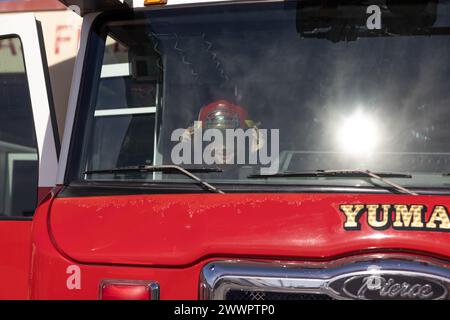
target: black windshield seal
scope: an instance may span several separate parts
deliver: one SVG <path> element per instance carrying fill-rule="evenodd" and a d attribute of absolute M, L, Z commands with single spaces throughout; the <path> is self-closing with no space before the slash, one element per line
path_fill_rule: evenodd
<path fill-rule="evenodd" d="M 90 182 L 78 181 L 64 187 L 58 196 L 63 198 L 80 197 L 112 196 L 141 195 L 185 194 L 210 194 L 209 192 L 201 189 L 189 183 L 170 183 L 166 182 L 136 183 L 128 182 L 124 183 L 118 182 Z M 271 194 L 361 194 L 372 194 L 385 195 L 400 194 L 393 189 L 374 187 L 347 187 L 340 186 L 288 185 L 268 184 L 264 185 L 250 184 L 215 184 L 216 187 L 228 194 L 256 194 L 260 193 Z M 450 196 L 450 188 L 430 188 L 416 187 L 409 189 L 423 196 Z"/>

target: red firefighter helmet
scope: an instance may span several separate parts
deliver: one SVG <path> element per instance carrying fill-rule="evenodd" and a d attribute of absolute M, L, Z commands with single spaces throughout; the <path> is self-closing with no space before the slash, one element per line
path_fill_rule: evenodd
<path fill-rule="evenodd" d="M 242 107 L 238 105 L 233 104 L 228 101 L 224 100 L 218 100 L 201 108 L 199 115 L 199 121 L 201 121 L 203 125 L 204 129 L 236 129 L 240 128 L 244 129 L 248 127 L 247 125 L 248 115 L 247 111 Z"/>

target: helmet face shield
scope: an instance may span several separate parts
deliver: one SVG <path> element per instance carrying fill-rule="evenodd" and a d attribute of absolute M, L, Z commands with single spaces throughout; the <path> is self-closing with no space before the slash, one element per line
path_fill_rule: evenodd
<path fill-rule="evenodd" d="M 246 110 L 240 106 L 231 103 L 225 100 L 219 100 L 203 107 L 200 112 L 199 117 L 199 121 L 201 121 L 203 125 L 204 129 L 217 129 L 221 130 L 232 129 L 236 129 L 240 128 L 244 129 L 247 127 L 246 122 L 248 119 L 248 115 Z"/>
<path fill-rule="evenodd" d="M 246 122 L 248 118 L 248 115 L 245 109 L 240 106 L 231 103 L 225 100 L 221 100 L 212 103 L 202 108 L 199 115 L 199 120 L 202 124 L 204 130 L 214 129 L 221 131 L 223 139 L 222 139 L 223 147 L 215 150 L 215 158 L 217 159 L 217 163 L 222 164 L 232 164 L 236 154 L 235 149 L 237 146 L 233 143 L 233 148 L 228 148 L 225 140 L 227 136 L 226 131 L 229 130 L 244 129 L 247 127 Z"/>
<path fill-rule="evenodd" d="M 220 108 L 215 110 L 207 115 L 204 124 L 204 129 L 217 129 L 221 130 L 232 129 L 239 129 L 240 125 L 239 115 L 235 112 L 228 110 L 224 108 Z"/>

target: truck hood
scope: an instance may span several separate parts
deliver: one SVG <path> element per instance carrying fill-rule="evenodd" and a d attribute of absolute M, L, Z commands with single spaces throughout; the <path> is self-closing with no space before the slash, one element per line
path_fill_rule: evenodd
<path fill-rule="evenodd" d="M 450 202 L 448 197 L 442 196 L 320 194 L 200 194 L 196 195 L 143 195 L 102 197 L 58 198 L 54 200 L 49 216 L 50 233 L 58 249 L 74 260 L 81 263 L 116 264 L 160 266 L 185 266 L 212 257 L 230 257 L 284 259 L 330 259 L 339 256 L 373 250 L 378 251 L 414 251 L 450 258 L 450 231 L 445 219 Z M 367 205 L 379 205 L 380 211 L 371 206 L 373 212 L 377 212 L 377 218 L 369 217 Z M 417 220 L 406 209 L 413 213 L 422 207 L 421 221 Z M 343 208 L 357 212 L 353 219 L 347 217 Z M 404 215 L 395 223 L 397 216 L 402 209 Z M 384 226 L 383 217 L 388 219 Z M 388 209 L 385 217 L 383 209 Z"/>

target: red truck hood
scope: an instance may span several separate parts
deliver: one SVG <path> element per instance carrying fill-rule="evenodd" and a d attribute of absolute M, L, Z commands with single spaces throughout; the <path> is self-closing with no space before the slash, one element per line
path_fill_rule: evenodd
<path fill-rule="evenodd" d="M 450 202 L 446 196 L 372 195 L 314 194 L 230 194 L 226 195 L 202 194 L 197 195 L 143 195 L 108 197 L 56 198 L 52 206 L 49 218 L 51 234 L 57 247 L 68 256 L 81 263 L 94 263 L 178 266 L 188 265 L 208 257 L 263 257 L 281 259 L 325 259 L 368 250 L 394 250 L 423 252 L 450 258 L 450 230 L 443 228 Z M 389 205 L 389 223 L 376 229 L 368 225 L 367 210 L 362 210 L 358 216 L 360 228 L 353 226 L 346 218 L 341 206 L 346 205 Z M 424 205 L 424 228 L 405 224 L 405 228 L 395 229 L 393 225 L 396 216 L 395 205 L 413 205 Z M 436 207 L 438 212 L 433 217 L 434 224 L 426 225 Z"/>

